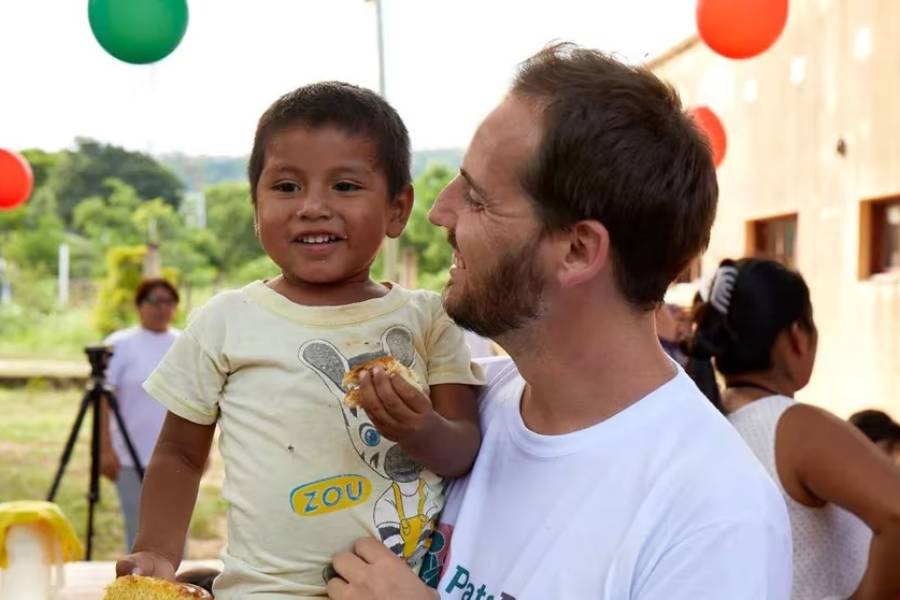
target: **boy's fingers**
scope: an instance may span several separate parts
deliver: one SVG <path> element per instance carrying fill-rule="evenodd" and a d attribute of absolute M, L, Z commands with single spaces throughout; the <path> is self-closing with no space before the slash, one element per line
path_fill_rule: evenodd
<path fill-rule="evenodd" d="M 409 408 L 420 414 L 426 412 L 431 408 L 431 404 L 428 398 L 423 392 L 408 381 L 403 377 L 396 374 L 390 374 L 390 380 L 395 391 Z"/>
<path fill-rule="evenodd" d="M 381 427 L 385 426 L 390 427 L 396 427 L 397 424 L 384 407 L 382 402 L 375 390 L 372 384 L 371 377 L 367 372 L 363 372 L 360 377 L 361 406 L 376 426 Z"/>
<path fill-rule="evenodd" d="M 134 572 L 138 570 L 136 562 L 130 558 L 124 558 L 116 562 L 115 569 L 117 578 L 120 577 L 133 574 L 139 574 Z"/>
<path fill-rule="evenodd" d="M 408 422 L 419 415 L 408 406 L 395 390 L 391 378 L 384 370 L 379 367 L 375 367 L 372 372 L 372 376 L 378 395 L 387 411 L 396 421 L 403 422 Z"/>

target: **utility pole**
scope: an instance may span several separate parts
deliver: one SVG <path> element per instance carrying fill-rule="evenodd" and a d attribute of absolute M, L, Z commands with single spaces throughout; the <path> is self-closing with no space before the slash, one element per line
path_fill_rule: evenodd
<path fill-rule="evenodd" d="M 367 3 L 371 2 L 375 4 L 377 36 L 379 94 L 387 100 L 385 78 L 384 53 L 383 27 L 382 6 L 382 0 L 366 0 Z M 384 270 L 384 278 L 389 281 L 397 281 L 398 273 L 398 240 L 394 238 L 386 238 L 383 248 L 384 252 L 383 258 Z"/>

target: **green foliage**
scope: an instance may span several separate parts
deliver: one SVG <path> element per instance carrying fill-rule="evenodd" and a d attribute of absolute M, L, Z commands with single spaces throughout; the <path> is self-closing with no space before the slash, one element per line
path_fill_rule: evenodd
<path fill-rule="evenodd" d="M 47 184 L 54 192 L 59 201 L 60 215 L 66 223 L 71 223 L 76 206 L 85 199 L 104 195 L 108 178 L 117 178 L 133 187 L 140 198 L 161 198 L 175 208 L 180 203 L 184 186 L 173 173 L 158 163 L 150 156 L 142 153 L 129 151 L 119 147 L 100 143 L 90 139 L 78 138 L 76 142 L 77 150 L 62 152 L 49 176 Z"/>
<path fill-rule="evenodd" d="M 108 178 L 102 183 L 105 194 L 86 198 L 74 208 L 73 223 L 76 231 L 99 244 L 104 250 L 112 246 L 141 243 L 145 239 L 134 217 L 142 201 L 133 187 L 116 178 Z"/>
<path fill-rule="evenodd" d="M 114 246 L 109 249 L 106 256 L 106 276 L 101 287 L 94 315 L 96 327 L 103 336 L 128 325 L 134 318 L 134 307 L 133 300 L 135 291 L 141 280 L 143 263 L 148 248 L 142 246 Z"/>
<path fill-rule="evenodd" d="M 39 149 L 27 149 L 21 153 L 28 161 L 31 167 L 34 178 L 34 189 L 37 190 L 44 186 L 50 174 L 60 159 L 60 153 L 49 153 Z"/>
<path fill-rule="evenodd" d="M 219 267 L 226 272 L 233 272 L 245 264 L 265 255 L 254 233 L 254 209 L 251 202 L 248 183 L 223 183 L 207 189 L 205 196 L 207 221 L 207 226 L 220 244 L 221 252 L 218 262 Z"/>
<path fill-rule="evenodd" d="M 238 182 L 247 182 L 247 165 L 248 157 L 194 156 L 188 156 L 182 153 L 167 153 L 158 157 L 159 162 L 172 171 L 185 185 L 191 191 L 200 192 L 206 187 L 214 186 L 221 183 Z"/>
<path fill-rule="evenodd" d="M 400 240 L 401 248 L 412 248 L 416 253 L 418 272 L 418 286 L 435 290 L 441 290 L 448 279 L 447 271 L 452 261 L 452 250 L 449 244 L 444 230 L 431 224 L 427 219 L 427 215 L 439 193 L 455 175 L 446 165 L 432 162 L 414 182 L 415 194 L 415 203 L 409 221 Z"/>
<path fill-rule="evenodd" d="M 272 261 L 268 256 L 264 255 L 256 259 L 249 261 L 235 271 L 229 279 L 230 282 L 236 285 L 242 285 L 257 280 L 270 279 L 280 274 L 280 269 Z"/>
<path fill-rule="evenodd" d="M 58 246 L 64 239 L 64 227 L 62 221 L 55 212 L 55 200 L 52 193 L 46 189 L 40 189 L 26 205 L 11 213 L 7 220 L 0 222 L 0 254 L 13 264 L 20 265 L 22 271 L 34 275 L 53 274 L 57 268 Z"/>

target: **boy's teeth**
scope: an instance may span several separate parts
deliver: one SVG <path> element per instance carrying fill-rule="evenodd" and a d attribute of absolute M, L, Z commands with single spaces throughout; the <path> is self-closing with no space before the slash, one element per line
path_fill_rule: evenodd
<path fill-rule="evenodd" d="M 335 236 L 327 235 L 305 235 L 300 237 L 300 242 L 305 243 L 316 244 L 329 242 L 338 240 Z"/>

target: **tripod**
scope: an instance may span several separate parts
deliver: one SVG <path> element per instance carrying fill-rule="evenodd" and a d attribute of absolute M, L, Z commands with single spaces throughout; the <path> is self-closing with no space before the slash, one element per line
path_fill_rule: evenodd
<path fill-rule="evenodd" d="M 60 458 L 59 465 L 46 500 L 53 502 L 65 469 L 69 461 L 87 410 L 92 409 L 92 427 L 90 451 L 90 475 L 86 538 L 86 559 L 91 561 L 92 551 L 94 508 L 100 497 L 100 476 L 101 402 L 105 398 L 110 410 L 115 418 L 130 456 L 142 481 L 144 471 L 121 415 L 117 399 L 105 379 L 105 372 L 108 360 L 112 353 L 107 346 L 90 346 L 85 348 L 91 367 L 90 378 L 74 423 Z"/>

